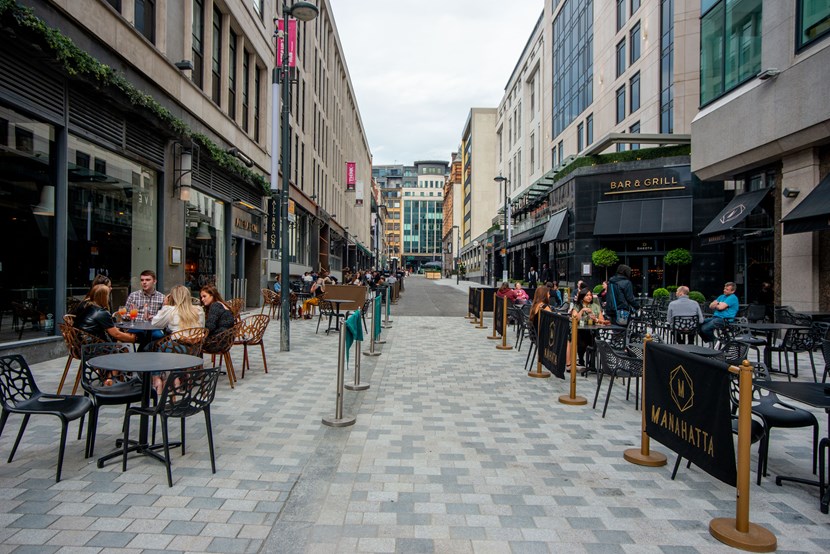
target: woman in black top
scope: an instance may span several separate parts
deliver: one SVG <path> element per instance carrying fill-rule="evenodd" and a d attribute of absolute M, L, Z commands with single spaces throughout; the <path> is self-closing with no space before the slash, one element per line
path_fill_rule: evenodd
<path fill-rule="evenodd" d="M 214 285 L 205 285 L 200 292 L 200 297 L 202 302 L 206 309 L 205 326 L 211 335 L 233 327 L 235 323 L 235 319 L 232 312 L 225 304 L 220 294 Z"/>
<path fill-rule="evenodd" d="M 106 285 L 100 284 L 94 286 L 89 294 L 90 300 L 82 306 L 76 314 L 73 326 L 105 341 L 117 341 L 129 343 L 136 343 L 136 335 L 119 330 L 115 325 L 108 309 L 108 300 L 111 289 Z"/>

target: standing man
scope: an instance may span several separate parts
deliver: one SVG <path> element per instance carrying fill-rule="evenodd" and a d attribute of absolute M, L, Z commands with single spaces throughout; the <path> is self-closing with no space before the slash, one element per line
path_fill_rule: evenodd
<path fill-rule="evenodd" d="M 540 280 L 544 283 L 551 282 L 555 280 L 552 272 L 549 267 L 547 263 L 543 263 L 540 273 Z"/>
<path fill-rule="evenodd" d="M 725 327 L 731 319 L 735 317 L 739 308 L 739 302 L 736 293 L 736 284 L 733 282 L 727 282 L 724 286 L 723 294 L 721 295 L 709 305 L 710 309 L 715 310 L 712 318 L 704 322 L 700 327 L 698 332 L 702 339 L 707 342 L 713 342 L 717 339 L 714 334 L 715 330 Z"/>
<path fill-rule="evenodd" d="M 535 268 L 531 266 L 528 276 L 529 288 L 533 289 L 537 287 L 537 283 L 539 279 L 539 275 Z"/>
<path fill-rule="evenodd" d="M 155 273 L 151 270 L 143 270 L 140 275 L 140 290 L 133 291 L 128 297 L 126 303 L 127 307 L 134 306 L 138 309 L 140 318 L 149 321 L 156 315 L 163 306 L 165 298 L 163 294 L 156 290 L 157 278 Z"/>

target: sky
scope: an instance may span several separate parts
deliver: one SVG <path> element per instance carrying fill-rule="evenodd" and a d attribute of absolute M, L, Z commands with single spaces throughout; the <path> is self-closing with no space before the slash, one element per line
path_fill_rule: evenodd
<path fill-rule="evenodd" d="M 417 160 L 450 160 L 452 152 L 457 151 L 470 107 L 498 107 L 508 80 L 544 7 L 543 0 L 331 0 L 331 6 L 374 164 L 410 164 Z"/>

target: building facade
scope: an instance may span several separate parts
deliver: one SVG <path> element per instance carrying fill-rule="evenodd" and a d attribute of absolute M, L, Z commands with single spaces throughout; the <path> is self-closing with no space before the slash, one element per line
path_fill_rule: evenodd
<path fill-rule="evenodd" d="M 415 180 L 403 179 L 401 212 L 402 220 L 402 255 L 404 267 L 416 271 L 426 263 L 441 263 L 442 258 L 443 220 L 443 197 L 445 181 L 448 173 L 448 163 L 444 161 L 415 161 L 414 165 L 416 176 Z"/>
<path fill-rule="evenodd" d="M 113 280 L 113 305 L 122 304 L 145 268 L 156 271 L 162 291 L 183 283 L 196 294 L 201 286 L 214 283 L 225 296 L 242 296 L 250 306 L 259 304 L 260 290 L 274 277 L 279 244 L 269 225 L 272 109 L 269 84 L 274 62 L 273 48 L 275 1 L 252 2 L 203 0 L 66 2 L 30 0 L 2 3 L 0 63 L 0 143 L 4 150 L 0 207 L 5 233 L 22 238 L 1 255 L 0 346 L 24 343 L 61 346 L 56 323 L 87 292 L 91 278 L 102 272 Z M 331 240 L 349 226 L 357 244 L 370 245 L 371 204 L 346 189 L 346 161 L 355 161 L 357 183 L 371 183 L 371 158 L 327 1 L 323 1 L 316 21 L 299 25 L 298 78 L 291 106 L 291 159 L 288 253 L 293 273 L 344 258 L 345 242 Z"/>
<path fill-rule="evenodd" d="M 443 263 L 444 272 L 459 270 L 461 239 L 461 229 L 460 225 L 463 217 L 462 212 L 463 203 L 462 198 L 463 191 L 461 159 L 458 152 L 452 152 L 449 174 L 445 182 L 443 194 L 444 201 L 443 208 L 443 227 L 442 231 L 444 256 Z"/>
<path fill-rule="evenodd" d="M 381 165 L 372 167 L 372 175 L 378 186 L 381 202 L 385 207 L 387 215 L 385 229 L 386 253 L 387 266 L 391 269 L 397 269 L 400 265 L 402 253 L 401 231 L 402 219 L 402 194 L 404 177 L 411 186 L 416 182 L 417 175 L 414 166 L 392 165 Z"/>
<path fill-rule="evenodd" d="M 819 186 L 830 174 L 830 105 L 813 91 L 824 88 L 830 76 L 830 6 L 827 2 L 758 0 L 740 3 L 740 10 L 730 2 L 710 0 L 702 2 L 699 26 L 701 35 L 700 112 L 692 125 L 692 170 L 702 178 L 729 180 L 742 197 L 764 187 L 770 191 L 769 222 L 761 228 L 763 241 L 756 240 L 757 225 L 743 224 L 730 248 L 738 252 L 734 268 L 738 284 L 755 291 L 764 280 L 773 282 L 776 304 L 788 305 L 800 310 L 830 310 L 830 201 L 830 185 Z M 814 224 L 794 228 L 789 221 L 814 208 Z M 760 272 L 753 261 L 763 254 L 765 263 Z"/>

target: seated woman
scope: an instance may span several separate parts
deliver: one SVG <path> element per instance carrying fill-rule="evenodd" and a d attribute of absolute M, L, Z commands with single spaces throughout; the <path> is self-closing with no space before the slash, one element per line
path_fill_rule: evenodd
<path fill-rule="evenodd" d="M 511 292 L 510 286 L 507 282 L 503 282 L 499 288 L 496 293 L 497 298 L 502 298 L 506 297 L 510 298 Z"/>
<path fill-rule="evenodd" d="M 572 305 L 571 316 L 579 318 L 580 326 L 587 324 L 604 324 L 605 321 L 600 308 L 598 304 L 593 302 L 593 293 L 589 288 L 584 288 L 577 293 L 576 302 Z M 578 365 L 585 366 L 584 355 L 589 346 L 593 347 L 594 343 L 593 335 L 589 329 L 579 328 L 577 332 Z"/>
<path fill-rule="evenodd" d="M 200 327 L 204 327 L 205 321 L 205 314 L 203 310 L 193 304 L 189 290 L 181 284 L 172 288 L 170 292 L 166 297 L 163 307 L 159 311 L 152 319 L 152 324 L 157 327 L 163 327 L 168 329 L 172 332 L 190 328 Z"/>
<path fill-rule="evenodd" d="M 513 288 L 510 295 L 508 298 L 512 301 L 514 305 L 524 305 L 530 301 L 529 297 L 526 291 L 524 291 L 520 282 L 516 282 L 514 289 Z M 547 290 L 547 287 L 543 287 Z M 536 296 L 534 294 L 534 299 Z"/>
<path fill-rule="evenodd" d="M 81 313 L 92 300 L 92 291 L 96 285 L 106 285 L 110 294 L 112 290 L 112 286 L 110 278 L 101 274 L 99 274 L 93 279 L 90 290 L 87 294 L 73 310 L 72 310 L 70 315 L 76 316 Z"/>
<path fill-rule="evenodd" d="M 325 270 L 322 269 L 317 279 L 311 287 L 310 292 L 313 296 L 303 302 L 302 308 L 302 314 L 304 319 L 311 319 L 311 311 L 310 313 L 311 306 L 315 306 L 319 304 L 319 300 L 325 293 L 325 285 L 329 283 L 328 274 Z"/>
<path fill-rule="evenodd" d="M 209 334 L 212 335 L 233 327 L 235 323 L 235 319 L 232 312 L 227 306 L 217 288 L 213 285 L 205 285 L 200 292 L 200 296 L 202 303 L 205 307 L 206 313 L 204 326 L 209 330 Z"/>
<path fill-rule="evenodd" d="M 538 326 L 538 315 L 540 311 L 552 311 L 549 304 L 550 300 L 550 290 L 544 286 L 538 286 L 535 292 L 533 302 L 530 311 L 530 319 L 535 326 Z"/>
<path fill-rule="evenodd" d="M 74 327 L 106 341 L 116 341 L 128 343 L 135 343 L 135 335 L 121 331 L 117 328 L 109 311 L 108 301 L 110 289 L 106 284 L 94 285 L 89 294 L 89 301 L 84 303 L 76 313 Z"/>

